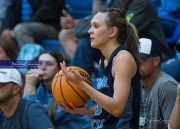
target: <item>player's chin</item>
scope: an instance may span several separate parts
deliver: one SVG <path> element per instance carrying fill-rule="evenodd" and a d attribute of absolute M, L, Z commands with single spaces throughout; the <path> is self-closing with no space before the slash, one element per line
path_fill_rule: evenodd
<path fill-rule="evenodd" d="M 91 47 L 96 48 L 97 48 L 96 44 L 93 42 L 91 42 Z"/>

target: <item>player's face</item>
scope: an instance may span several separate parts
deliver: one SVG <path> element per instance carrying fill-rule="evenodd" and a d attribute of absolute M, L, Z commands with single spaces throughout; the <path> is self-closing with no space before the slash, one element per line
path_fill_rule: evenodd
<path fill-rule="evenodd" d="M 105 43 L 109 41 L 109 32 L 107 28 L 107 25 L 105 21 L 106 15 L 105 13 L 97 13 L 93 18 L 91 21 L 91 27 L 89 31 L 87 32 L 90 34 L 91 42 L 91 46 L 95 48 L 101 48 L 102 44 L 104 46 Z"/>
<path fill-rule="evenodd" d="M 13 83 L 0 83 L 0 104 L 4 102 L 5 102 L 13 97 L 13 92 L 15 84 Z"/>
<path fill-rule="evenodd" d="M 9 58 L 6 54 L 3 48 L 0 46 L 0 60 L 9 60 Z"/>
<path fill-rule="evenodd" d="M 141 67 L 140 68 L 141 78 L 144 79 L 148 77 L 152 74 L 154 67 L 154 58 L 152 57 L 148 58 L 141 58 Z"/>
<path fill-rule="evenodd" d="M 58 65 L 55 58 L 48 54 L 42 54 L 39 58 L 39 69 L 41 69 L 43 74 L 41 75 L 41 79 L 44 80 L 49 80 L 53 79 L 54 75 L 58 72 Z"/>

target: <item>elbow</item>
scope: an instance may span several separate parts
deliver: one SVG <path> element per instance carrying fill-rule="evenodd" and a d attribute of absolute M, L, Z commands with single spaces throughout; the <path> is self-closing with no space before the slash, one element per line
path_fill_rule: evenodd
<path fill-rule="evenodd" d="M 118 110 L 114 110 L 110 113 L 115 117 L 120 117 L 122 113 L 122 111 Z"/>

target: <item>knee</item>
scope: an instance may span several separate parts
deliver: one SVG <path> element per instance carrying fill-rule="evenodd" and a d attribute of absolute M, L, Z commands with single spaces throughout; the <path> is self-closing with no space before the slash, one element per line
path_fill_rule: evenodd
<path fill-rule="evenodd" d="M 58 36 L 59 40 L 64 41 L 69 40 L 74 38 L 73 31 L 74 30 L 68 29 L 63 29 L 59 32 Z"/>
<path fill-rule="evenodd" d="M 21 35 L 27 31 L 27 25 L 23 23 L 20 23 L 16 25 L 13 30 L 15 35 L 16 36 L 17 36 Z"/>

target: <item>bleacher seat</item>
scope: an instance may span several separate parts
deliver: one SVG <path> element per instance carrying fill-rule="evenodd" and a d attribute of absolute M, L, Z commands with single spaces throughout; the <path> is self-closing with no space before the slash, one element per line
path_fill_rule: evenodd
<path fill-rule="evenodd" d="M 65 0 L 66 6 L 69 14 L 71 14 L 74 19 L 82 18 L 86 16 L 91 14 L 92 12 L 92 8 L 93 0 Z"/>
<path fill-rule="evenodd" d="M 92 12 L 92 6 L 93 0 L 65 0 L 66 8 L 67 6 L 68 13 L 70 13 L 74 19 L 79 18 L 81 18 L 91 14 Z M 62 46 L 61 48 L 60 43 L 57 38 L 57 41 L 56 39 L 50 40 L 52 39 L 47 39 L 43 40 L 40 44 L 44 47 L 45 50 L 52 50 L 50 49 L 58 50 L 63 53 Z"/>
<path fill-rule="evenodd" d="M 161 21 L 164 21 L 161 23 L 165 24 L 162 26 L 166 27 L 166 22 L 172 22 L 178 25 L 175 26 L 175 27 L 174 31 L 172 35 L 168 35 L 168 31 L 167 33 L 164 29 L 164 31 L 166 38 L 167 43 L 171 46 L 175 46 L 179 38 L 180 34 L 180 19 L 173 19 L 161 18 L 160 17 Z"/>
<path fill-rule="evenodd" d="M 45 39 L 47 40 L 43 40 L 41 43 L 41 44 L 44 48 L 46 50 L 53 50 L 51 49 L 56 50 L 61 50 L 62 48 L 60 45 L 59 41 L 55 39 L 54 40 L 50 39 Z"/>

